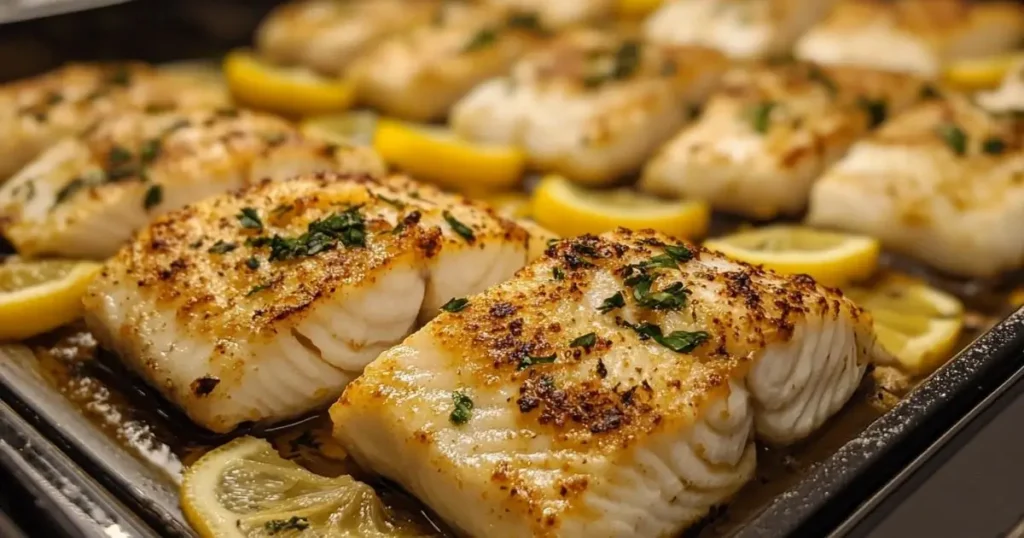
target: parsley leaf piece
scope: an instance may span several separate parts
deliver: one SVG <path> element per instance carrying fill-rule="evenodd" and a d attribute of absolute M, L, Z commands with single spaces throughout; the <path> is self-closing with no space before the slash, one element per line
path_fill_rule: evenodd
<path fill-rule="evenodd" d="M 454 405 L 454 409 L 451 413 L 449 417 L 450 422 L 456 425 L 461 425 L 467 423 L 471 417 L 474 404 L 471 398 L 461 391 L 455 391 L 452 395 Z"/>
<path fill-rule="evenodd" d="M 377 194 L 376 198 L 400 210 L 405 208 L 406 204 L 398 199 L 390 198 L 386 196 Z"/>
<path fill-rule="evenodd" d="M 671 350 L 680 353 L 686 353 L 691 351 L 706 341 L 709 337 L 708 333 L 701 331 L 692 332 L 686 331 L 674 331 L 668 335 L 663 335 L 661 328 L 657 325 L 647 322 L 636 325 L 629 324 L 628 322 L 621 322 L 625 325 L 633 329 L 638 335 L 641 340 L 645 340 L 650 339 Z"/>
<path fill-rule="evenodd" d="M 997 137 L 989 137 L 983 141 L 982 147 L 982 151 L 987 154 L 994 155 L 1000 155 L 1006 151 L 1006 143 L 1001 139 Z"/>
<path fill-rule="evenodd" d="M 474 35 L 462 48 L 462 52 L 466 53 L 476 51 L 485 48 L 494 44 L 497 39 L 497 33 L 495 29 L 491 28 L 483 28 Z"/>
<path fill-rule="evenodd" d="M 668 254 L 663 254 L 652 257 L 649 261 L 644 264 L 645 267 L 652 268 L 662 267 L 660 268 L 678 269 L 678 265 L 675 258 Z"/>
<path fill-rule="evenodd" d="M 693 258 L 693 254 L 687 246 L 679 245 L 665 245 L 663 248 L 668 255 L 678 262 L 683 262 L 688 261 Z"/>
<path fill-rule="evenodd" d="M 617 292 L 613 295 L 604 299 L 602 303 L 598 308 L 599 312 L 603 314 L 625 306 L 625 300 L 622 292 Z"/>
<path fill-rule="evenodd" d="M 224 254 L 232 251 L 236 249 L 238 245 L 232 242 L 226 242 L 222 240 L 218 240 L 208 250 L 209 253 L 218 254 Z"/>
<path fill-rule="evenodd" d="M 776 108 L 777 104 L 771 101 L 767 101 L 750 106 L 746 111 L 749 120 L 754 130 L 759 133 L 763 134 L 767 133 L 771 124 L 771 113 Z"/>
<path fill-rule="evenodd" d="M 588 348 L 593 347 L 596 343 L 597 338 L 595 333 L 592 332 L 578 337 L 571 341 L 570 347 L 579 347 Z"/>
<path fill-rule="evenodd" d="M 236 217 L 243 228 L 248 229 L 254 229 L 259 231 L 263 231 L 263 224 L 257 211 L 251 207 L 244 207 Z"/>
<path fill-rule="evenodd" d="M 443 217 L 456 233 L 465 239 L 467 242 L 472 243 L 475 241 L 475 235 L 473 230 L 458 220 L 448 211 L 443 211 Z"/>
<path fill-rule="evenodd" d="M 554 280 L 564 280 L 565 276 L 563 270 L 558 267 L 554 267 L 552 271 Z"/>
<path fill-rule="evenodd" d="M 255 270 L 259 268 L 260 264 L 259 259 L 254 256 L 252 256 L 246 260 L 246 266 L 250 269 Z"/>
<path fill-rule="evenodd" d="M 293 516 L 286 520 L 282 519 L 274 519 L 264 523 L 264 528 L 271 536 L 288 530 L 303 531 L 310 526 L 307 517 Z"/>
<path fill-rule="evenodd" d="M 145 192 L 143 203 L 144 209 L 148 211 L 162 202 L 163 198 L 163 190 L 161 185 L 153 184 Z"/>
<path fill-rule="evenodd" d="M 271 287 L 272 283 L 259 284 L 261 285 L 254 286 L 250 289 L 246 295 L 246 297 L 249 297 L 267 289 Z"/>
<path fill-rule="evenodd" d="M 548 356 L 537 356 L 525 355 L 520 361 L 517 366 L 517 371 L 521 371 L 532 366 L 539 364 L 549 364 L 554 363 L 556 359 L 556 355 L 553 354 Z"/>
<path fill-rule="evenodd" d="M 162 148 L 160 139 L 150 139 L 144 143 L 140 150 L 140 159 L 143 165 L 149 164 L 158 157 Z"/>
<path fill-rule="evenodd" d="M 107 159 L 108 162 L 111 167 L 116 167 L 130 162 L 133 158 L 133 154 L 125 148 L 120 146 L 114 145 L 109 151 Z"/>
<path fill-rule="evenodd" d="M 86 182 L 83 178 L 79 177 L 73 179 L 56 192 L 53 205 L 54 207 L 66 201 L 79 191 L 87 186 Z"/>
<path fill-rule="evenodd" d="M 509 15 L 506 21 L 506 27 L 513 29 L 520 29 L 538 33 L 546 33 L 546 29 L 542 25 L 540 18 L 536 13 L 528 12 L 516 12 Z"/>
<path fill-rule="evenodd" d="M 677 310 L 685 306 L 688 292 L 681 282 L 677 282 L 658 292 L 650 293 L 648 289 L 644 289 L 645 293 L 641 296 L 637 296 L 636 291 L 633 293 L 639 305 L 656 310 Z"/>
<path fill-rule="evenodd" d="M 453 313 L 462 311 L 467 307 L 469 303 L 468 299 L 464 298 L 452 298 L 452 299 L 443 305 L 442 305 L 441 309 L 447 312 Z"/>
<path fill-rule="evenodd" d="M 967 135 L 960 127 L 952 123 L 948 123 L 940 126 L 936 129 L 936 133 L 940 136 L 954 153 L 961 156 L 966 154 L 967 146 Z"/>

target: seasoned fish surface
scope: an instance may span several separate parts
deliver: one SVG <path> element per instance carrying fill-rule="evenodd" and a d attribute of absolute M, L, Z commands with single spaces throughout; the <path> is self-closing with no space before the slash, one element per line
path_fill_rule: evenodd
<path fill-rule="evenodd" d="M 703 199 L 717 209 L 754 218 L 774 218 L 782 214 L 795 214 L 804 211 L 812 183 L 858 139 L 872 127 L 916 101 L 931 88 L 920 80 L 902 74 L 879 72 L 850 67 L 822 68 L 809 64 L 789 64 L 738 69 L 729 74 L 707 104 L 701 117 L 666 144 L 646 166 L 641 185 L 643 189 L 663 195 Z"/>
<path fill-rule="evenodd" d="M 585 23 L 598 22 L 609 18 L 613 15 L 614 5 L 614 0 L 560 0 L 556 1 L 546 0 L 481 0 L 487 4 L 516 11 L 534 12 L 539 14 L 544 24 L 559 28 Z"/>
<path fill-rule="evenodd" d="M 452 128 L 467 139 L 524 147 L 531 164 L 537 169 L 562 173 L 577 181 L 588 183 L 607 183 L 639 168 L 654 149 L 680 127 L 688 117 L 690 107 L 708 94 L 726 68 L 726 59 L 710 49 L 648 45 L 607 32 L 579 31 L 569 33 L 517 63 L 509 77 L 495 78 L 481 84 L 455 106 L 450 117 Z"/>
<path fill-rule="evenodd" d="M 941 270 L 960 275 L 986 277 L 1024 265 L 1024 237 L 1018 232 L 1024 219 L 1024 120 L 1020 115 L 991 113 L 954 94 L 942 99 L 924 103 L 891 120 L 872 136 L 860 142 L 816 183 L 811 194 L 808 220 L 811 224 L 867 234 L 879 238 L 887 248 L 912 255 Z"/>
<path fill-rule="evenodd" d="M 211 198 L 158 219 L 108 263 L 85 297 L 87 323 L 100 340 L 200 425 L 216 432 L 227 432 L 245 421 L 270 422 L 297 416 L 337 399 L 345 385 L 382 351 L 399 342 L 452 298 L 475 292 L 507 278 L 526 263 L 527 232 L 476 204 L 399 177 L 379 178 L 325 174 L 262 184 L 241 192 Z"/>
<path fill-rule="evenodd" d="M 645 36 L 652 41 L 673 44 L 700 45 L 714 48 L 736 59 L 762 59 L 787 54 L 800 35 L 825 16 L 837 0 L 672 0 L 665 3 L 645 21 Z"/>
<path fill-rule="evenodd" d="M 358 58 L 351 66 L 350 75 L 356 86 L 360 100 L 393 116 L 422 121 L 442 118 L 457 100 L 485 79 L 505 73 L 517 59 L 547 34 L 535 14 L 523 13 L 506 13 L 495 8 L 452 4 L 445 7 L 436 20 L 385 40 Z"/>
<path fill-rule="evenodd" d="M 356 57 L 384 38 L 428 22 L 436 15 L 440 2 L 432 0 L 299 0 L 286 3 L 272 12 L 256 31 L 256 46 L 261 54 L 277 62 L 303 65 L 325 74 L 340 76 Z"/>
<path fill-rule="evenodd" d="M 403 485 L 459 529 L 472 536 L 645 537 L 675 536 L 733 495 L 754 473 L 754 436 L 785 444 L 806 436 L 842 406 L 856 389 L 874 347 L 870 318 L 849 300 L 803 276 L 785 277 L 730 260 L 696 246 L 677 244 L 654 232 L 619 232 L 561 241 L 509 281 L 468 298 L 462 311 L 445 313 L 373 362 L 331 409 L 335 434 L 357 460 Z"/>
<path fill-rule="evenodd" d="M 824 21 L 805 34 L 796 44 L 795 55 L 800 59 L 827 64 L 858 65 L 880 69 L 913 73 L 930 77 L 938 76 L 944 63 L 952 60 L 991 55 L 1012 50 L 1024 36 L 1024 10 L 1019 2 L 1009 1 L 973 2 L 969 0 L 842 0 Z"/>
<path fill-rule="evenodd" d="M 109 114 L 120 111 L 168 108 L 225 107 L 230 99 L 222 86 L 180 74 L 165 73 L 143 64 L 71 64 L 45 74 L 0 86 L 0 184 L 48 147 L 66 136 L 78 134 Z"/>
<path fill-rule="evenodd" d="M 111 256 L 130 238 L 132 233 L 155 216 L 198 200 L 268 178 L 283 179 L 298 173 L 333 170 L 374 173 L 383 173 L 383 164 L 371 150 L 339 147 L 303 138 L 292 124 L 271 115 L 226 110 L 158 113 L 130 112 L 106 118 L 80 138 L 63 140 L 41 155 L 0 188 L 0 230 L 24 256 L 55 255 L 78 258 L 105 258 Z"/>

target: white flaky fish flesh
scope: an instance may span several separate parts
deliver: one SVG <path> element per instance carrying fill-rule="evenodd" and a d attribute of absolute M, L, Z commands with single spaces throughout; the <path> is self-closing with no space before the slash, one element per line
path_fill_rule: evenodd
<path fill-rule="evenodd" d="M 653 231 L 621 231 L 560 241 L 509 281 L 467 298 L 459 311 L 444 313 L 369 365 L 331 409 L 335 435 L 357 461 L 404 486 L 454 526 L 472 537 L 672 537 L 705 517 L 713 506 L 726 502 L 755 473 L 755 438 L 786 444 L 806 437 L 844 405 L 854 392 L 876 350 L 870 317 L 837 291 L 822 287 L 806 276 L 782 276 L 746 265 L 693 245 L 676 243 Z"/>
<path fill-rule="evenodd" d="M 483 206 L 403 178 L 320 174 L 279 182 L 267 181 L 242 191 L 210 198 L 157 219 L 106 265 L 84 297 L 88 325 L 103 343 L 203 428 L 224 433 L 245 422 L 273 422 L 308 413 L 337 399 L 346 385 L 383 351 L 396 344 L 455 298 L 474 293 L 509 277 L 525 264 L 529 239 L 526 231 Z"/>

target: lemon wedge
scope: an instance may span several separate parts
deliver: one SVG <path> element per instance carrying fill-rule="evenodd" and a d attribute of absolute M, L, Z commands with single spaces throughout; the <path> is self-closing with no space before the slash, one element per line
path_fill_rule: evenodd
<path fill-rule="evenodd" d="M 696 201 L 668 201 L 627 189 L 602 190 L 588 189 L 573 184 L 563 177 L 551 175 L 544 178 L 535 190 L 531 204 L 531 215 L 538 223 L 562 237 L 572 237 L 588 233 L 597 234 L 620 227 L 635 229 L 651 228 L 678 238 L 690 238 L 699 237 L 706 233 L 711 211 L 705 203 Z"/>
<path fill-rule="evenodd" d="M 894 273 L 883 276 L 869 285 L 853 287 L 844 290 L 845 294 L 873 315 L 876 336 L 883 348 L 896 358 L 901 368 L 912 375 L 919 376 L 929 373 L 950 358 L 963 327 L 964 311 L 962 303 L 954 297 L 910 276 Z"/>
<path fill-rule="evenodd" d="M 88 262 L 52 260 L 48 261 L 16 262 L 0 265 L 0 340 L 16 340 L 28 338 L 54 329 L 78 318 L 82 311 L 81 300 L 89 284 L 100 269 L 100 264 Z"/>
<path fill-rule="evenodd" d="M 282 458 L 267 441 L 251 437 L 242 437 L 207 453 L 185 471 L 180 491 L 183 512 L 189 522 L 202 537 L 209 538 L 240 538 L 310 536 L 329 538 L 372 537 L 381 538 L 428 536 L 415 522 L 399 518 L 385 507 L 371 487 L 346 475 L 330 478 L 313 474 L 292 461 Z"/>
<path fill-rule="evenodd" d="M 617 0 L 617 6 L 618 12 L 621 16 L 633 18 L 642 18 L 654 12 L 662 4 L 664 0 Z"/>
<path fill-rule="evenodd" d="M 459 138 L 447 129 L 386 119 L 379 122 L 374 139 L 374 147 L 387 163 L 416 177 L 460 192 L 481 192 L 509 189 L 519 184 L 525 165 L 525 155 L 517 148 L 474 143 Z"/>
<path fill-rule="evenodd" d="M 1000 85 L 1008 71 L 1018 62 L 1024 60 L 1024 54 L 1018 53 L 960 60 L 950 63 L 944 70 L 943 77 L 946 82 L 955 88 L 966 91 L 972 91 L 995 88 Z"/>
<path fill-rule="evenodd" d="M 300 116 L 340 111 L 349 108 L 355 98 L 352 84 L 344 80 L 324 77 L 306 68 L 277 66 L 264 61 L 247 51 L 239 50 L 229 53 L 224 62 L 223 69 L 231 93 L 240 103 L 259 109 L 282 114 Z"/>
<path fill-rule="evenodd" d="M 324 115 L 310 117 L 302 121 L 300 128 L 304 135 L 336 144 L 351 144 L 363 146 L 372 146 L 378 120 L 377 114 L 371 111 L 361 110 L 336 114 Z"/>
<path fill-rule="evenodd" d="M 747 230 L 730 235 L 705 241 L 706 247 L 723 253 L 732 258 L 787 274 L 808 274 L 825 285 L 840 285 L 868 278 L 877 269 L 880 247 L 878 240 L 869 237 L 829 232 L 800 226 L 776 225 Z"/>

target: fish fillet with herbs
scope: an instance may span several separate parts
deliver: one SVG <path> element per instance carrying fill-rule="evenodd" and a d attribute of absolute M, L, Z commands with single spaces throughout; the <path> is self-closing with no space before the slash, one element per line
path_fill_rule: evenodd
<path fill-rule="evenodd" d="M 280 182 L 267 181 L 242 191 L 211 198 L 156 220 L 104 267 L 85 297 L 86 321 L 100 341 L 185 412 L 196 423 L 214 432 L 226 432 L 245 422 L 275 422 L 310 412 L 337 399 L 345 385 L 381 352 L 395 344 L 443 308 L 452 309 L 450 299 L 477 292 L 509 277 L 525 264 L 529 239 L 527 231 L 497 216 L 486 206 L 398 177 L 317 174 Z"/>
<path fill-rule="evenodd" d="M 381 173 L 384 165 L 370 149 L 340 147 L 304 138 L 293 125 L 277 117 L 229 109 L 203 111 L 150 113 L 129 112 L 107 118 L 81 137 L 67 139 L 51 147 L 0 188 L 0 231 L 24 257 L 50 255 L 96 259 L 110 257 L 130 238 L 132 233 L 157 215 L 198 200 L 268 178 L 281 179 L 303 172 L 334 170 Z"/>
<path fill-rule="evenodd" d="M 129 110 L 228 106 L 229 98 L 223 87 L 209 81 L 179 73 L 161 71 L 145 64 L 128 63 L 124 64 L 70 64 L 47 73 L 0 86 L 0 184 L 44 150 L 64 137 L 78 134 L 112 113 Z"/>
<path fill-rule="evenodd" d="M 703 45 L 719 50 L 732 58 L 746 60 L 771 58 L 787 54 L 800 35 L 825 16 L 837 0 L 669 0 L 644 22 L 645 37 L 651 41 L 674 44 Z"/>
<path fill-rule="evenodd" d="M 445 117 L 450 107 L 477 84 L 491 77 L 505 73 L 517 59 L 540 42 L 548 34 L 536 15 L 528 13 L 506 13 L 494 8 L 453 4 L 445 7 L 435 22 L 422 25 L 406 33 L 386 39 L 358 58 L 351 66 L 350 76 L 356 86 L 360 100 L 391 115 L 413 120 L 425 121 Z"/>
<path fill-rule="evenodd" d="M 936 91 L 929 85 L 908 75 L 845 67 L 819 67 L 811 64 L 789 63 L 738 69 L 729 73 L 707 104 L 701 116 L 667 143 L 645 167 L 640 187 L 657 194 L 706 200 L 715 208 L 749 217 L 767 219 L 804 211 L 812 184 L 825 169 L 841 157 L 853 143 L 892 114 L 899 113 L 924 95 L 932 95 Z"/>
<path fill-rule="evenodd" d="M 754 475 L 756 438 L 784 444 L 804 438 L 840 409 L 857 387 L 876 350 L 870 317 L 837 291 L 817 285 L 810 277 L 777 275 L 650 231 L 620 231 L 560 241 L 510 280 L 464 300 L 373 362 L 331 409 L 334 432 L 357 461 L 404 486 L 454 526 L 472 537 L 672 537 L 704 518 L 712 507 L 725 502 Z"/>
<path fill-rule="evenodd" d="M 824 64 L 854 65 L 894 71 L 908 72 L 928 77 L 937 77 L 946 63 L 955 60 L 984 57 L 1010 51 L 1024 38 L 1024 9 L 1018 1 L 975 2 L 970 0 L 841 0 L 826 18 L 802 37 L 795 46 L 795 57 Z"/>
<path fill-rule="evenodd" d="M 985 110 L 964 97 L 951 93 L 943 98 L 923 103 L 891 120 L 873 135 L 857 144 L 816 183 L 811 193 L 808 220 L 813 225 L 846 230 L 879 238 L 886 247 L 915 257 L 943 271 L 965 276 L 988 277 L 1024 266 L 1024 237 L 1019 230 L 1024 218 L 1024 117 L 1016 113 L 1000 114 Z"/>
<path fill-rule="evenodd" d="M 728 65 L 723 55 L 707 48 L 652 46 L 608 31 L 571 31 L 517 63 L 509 76 L 495 78 L 481 84 L 455 106 L 450 118 L 453 131 L 470 140 L 523 147 L 532 166 L 543 171 L 557 172 L 583 183 L 605 184 L 639 168 L 647 157 L 688 119 L 691 107 L 707 96 Z"/>
<path fill-rule="evenodd" d="M 430 22 L 437 16 L 441 3 L 433 0 L 300 0 L 287 3 L 275 9 L 261 24 L 256 33 L 256 46 L 261 55 L 275 62 L 301 65 L 328 75 L 342 75 L 353 60 L 384 38 Z"/>

